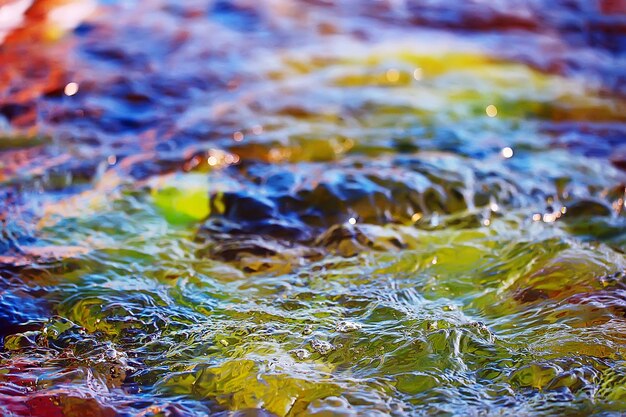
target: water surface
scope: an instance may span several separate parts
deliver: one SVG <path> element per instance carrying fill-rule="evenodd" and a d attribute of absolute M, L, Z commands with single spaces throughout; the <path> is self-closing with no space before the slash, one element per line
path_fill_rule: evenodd
<path fill-rule="evenodd" d="M 626 8 L 621 1 L 283 1 L 215 1 L 59 2 L 11 2 L 22 23 L 5 24 L 0 52 L 0 414 L 8 416 L 223 416 L 620 415 L 626 411 L 626 171 Z"/>

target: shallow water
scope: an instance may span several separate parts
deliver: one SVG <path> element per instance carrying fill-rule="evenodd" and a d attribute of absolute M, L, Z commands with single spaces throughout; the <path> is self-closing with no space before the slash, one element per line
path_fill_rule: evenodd
<path fill-rule="evenodd" d="M 36 1 L 20 26 L 6 26 L 0 51 L 0 337 L 0 414 L 4 416 L 238 416 L 573 415 L 620 415 L 626 411 L 626 71 L 626 6 L 621 1 L 339 1 L 220 1 L 62 2 Z"/>

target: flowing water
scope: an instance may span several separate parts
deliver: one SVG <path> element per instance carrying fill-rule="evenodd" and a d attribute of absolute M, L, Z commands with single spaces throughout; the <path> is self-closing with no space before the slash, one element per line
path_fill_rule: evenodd
<path fill-rule="evenodd" d="M 13 0 L 0 7 L 0 292 L 0 416 L 407 416 L 422 415 L 475 416 L 621 415 L 626 409 L 626 4 L 619 0 L 402 1 L 258 1 L 151 0 L 114 2 Z"/>

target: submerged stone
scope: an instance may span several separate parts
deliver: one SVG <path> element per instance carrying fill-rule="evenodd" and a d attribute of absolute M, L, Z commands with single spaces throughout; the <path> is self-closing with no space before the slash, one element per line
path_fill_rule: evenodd
<path fill-rule="evenodd" d="M 346 333 L 358 330 L 362 328 L 362 325 L 359 323 L 348 321 L 342 321 L 337 324 L 337 331 Z"/>
<path fill-rule="evenodd" d="M 317 352 L 321 355 L 326 355 L 332 351 L 335 350 L 335 346 L 334 346 L 330 343 L 329 342 L 317 339 L 313 339 L 310 343 L 311 347 Z"/>

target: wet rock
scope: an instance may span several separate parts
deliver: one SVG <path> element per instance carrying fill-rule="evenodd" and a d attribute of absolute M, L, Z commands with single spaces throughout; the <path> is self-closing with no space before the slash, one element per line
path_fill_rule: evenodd
<path fill-rule="evenodd" d="M 304 184 L 297 190 L 296 197 L 298 204 L 297 209 L 306 222 L 318 226 L 328 226 L 345 221 L 352 211 L 365 222 L 380 223 L 392 219 L 387 219 L 384 213 L 386 209 L 391 209 L 391 204 L 389 192 L 364 176 L 352 175 L 344 175 L 337 173 L 335 178 L 331 177 L 311 188 Z"/>
<path fill-rule="evenodd" d="M 334 253 L 347 257 L 354 256 L 372 246 L 373 242 L 357 227 L 350 225 L 335 225 L 330 228 L 319 236 L 316 241 L 316 245 L 322 246 Z"/>
<path fill-rule="evenodd" d="M 310 238 L 310 233 L 303 224 L 296 220 L 280 214 L 274 202 L 266 198 L 254 196 L 244 193 L 225 193 L 221 195 L 215 195 L 210 198 L 213 217 L 209 218 L 203 228 L 206 232 L 217 233 L 270 236 L 274 238 L 301 241 Z"/>
<path fill-rule="evenodd" d="M 294 349 L 296 350 L 292 350 L 290 353 L 296 357 L 301 360 L 305 360 L 309 358 L 311 354 L 308 350 L 304 349 Z"/>
<path fill-rule="evenodd" d="M 519 291 L 514 294 L 514 299 L 522 303 L 531 303 L 540 300 L 544 300 L 550 298 L 548 294 L 544 291 L 539 289 L 531 288 L 527 288 Z"/>
<path fill-rule="evenodd" d="M 215 211 L 222 214 L 225 218 L 234 221 L 255 221 L 268 220 L 277 215 L 276 208 L 272 201 L 259 195 L 251 195 L 245 192 L 237 193 L 226 193 L 214 197 L 211 201 L 211 211 Z"/>
<path fill-rule="evenodd" d="M 211 195 L 211 215 L 201 230 L 200 236 L 211 236 L 216 234 L 265 236 L 304 243 L 315 240 L 320 244 L 338 251 L 354 254 L 360 246 L 366 247 L 375 245 L 358 229 L 342 226 L 351 219 L 361 224 L 382 225 L 393 223 L 413 224 L 416 215 L 461 213 L 475 203 L 486 204 L 497 202 L 503 206 L 514 201 L 514 188 L 508 181 L 481 174 L 485 184 L 478 183 L 478 169 L 460 165 L 464 162 L 457 158 L 436 156 L 421 158 L 407 156 L 397 159 L 382 159 L 370 165 L 358 158 L 351 159 L 333 164 L 314 163 L 284 166 L 255 163 L 248 164 L 240 173 L 233 172 L 233 176 L 244 183 L 245 190 L 216 193 Z M 352 241 L 356 248 L 342 248 L 341 241 Z M 389 240 L 392 246 L 402 247 L 402 242 Z"/>
<path fill-rule="evenodd" d="M 334 346 L 330 343 L 329 342 L 317 339 L 313 339 L 310 343 L 312 349 L 319 353 L 321 355 L 326 355 L 332 351 L 335 350 L 335 346 Z"/>
<path fill-rule="evenodd" d="M 610 160 L 613 165 L 619 169 L 625 172 L 626 172 L 626 146 L 621 146 L 621 147 L 613 151 L 613 152 L 610 157 Z"/>
<path fill-rule="evenodd" d="M 362 325 L 359 323 L 348 321 L 342 321 L 337 324 L 336 330 L 340 332 L 346 333 L 356 331 L 362 328 Z"/>
<path fill-rule="evenodd" d="M 567 212 L 564 219 L 598 216 L 611 216 L 611 208 L 606 205 L 601 201 L 588 199 L 581 199 L 567 204 Z"/>
<path fill-rule="evenodd" d="M 16 351 L 29 348 L 37 348 L 37 340 L 40 336 L 40 332 L 36 331 L 28 331 L 23 333 L 12 334 L 5 337 L 3 343 L 4 349 L 12 351 Z"/>
<path fill-rule="evenodd" d="M 585 199 L 581 199 L 567 205 L 567 211 L 562 218 L 567 226 L 567 230 L 572 234 L 587 240 L 597 240 L 604 241 L 610 244 L 615 244 L 616 248 L 620 246 L 619 240 L 611 243 L 611 239 L 615 239 L 624 234 L 626 223 L 626 219 L 622 216 L 613 216 L 613 211 L 611 207 L 603 201 L 599 200 Z M 618 199 L 614 205 L 617 215 L 622 212 Z"/>
<path fill-rule="evenodd" d="M 588 240 L 596 240 L 603 241 L 617 248 L 620 248 L 620 237 L 626 233 L 626 221 L 623 217 L 619 218 L 612 218 L 607 216 L 603 217 L 596 216 L 591 218 L 585 217 L 571 218 L 568 220 L 566 216 L 567 226 L 567 230 L 572 234 Z"/>
<path fill-rule="evenodd" d="M 372 225 L 354 225 L 348 223 L 332 226 L 317 237 L 315 244 L 324 248 L 332 253 L 347 257 L 354 256 L 363 251 L 368 250 L 396 251 L 408 247 L 402 235 L 393 229 Z"/>
<path fill-rule="evenodd" d="M 538 389 L 542 389 L 548 385 L 552 380 L 558 376 L 561 370 L 558 366 L 545 363 L 537 363 L 521 367 L 514 371 L 509 377 L 512 384 L 521 387 L 529 387 Z"/>
<path fill-rule="evenodd" d="M 240 240 L 231 240 L 218 243 L 211 251 L 212 255 L 220 259 L 227 261 L 231 261 L 236 260 L 243 256 L 248 255 L 263 257 L 274 256 L 278 254 L 283 248 L 279 245 L 273 242 L 259 238 L 250 238 L 252 239 Z"/>

